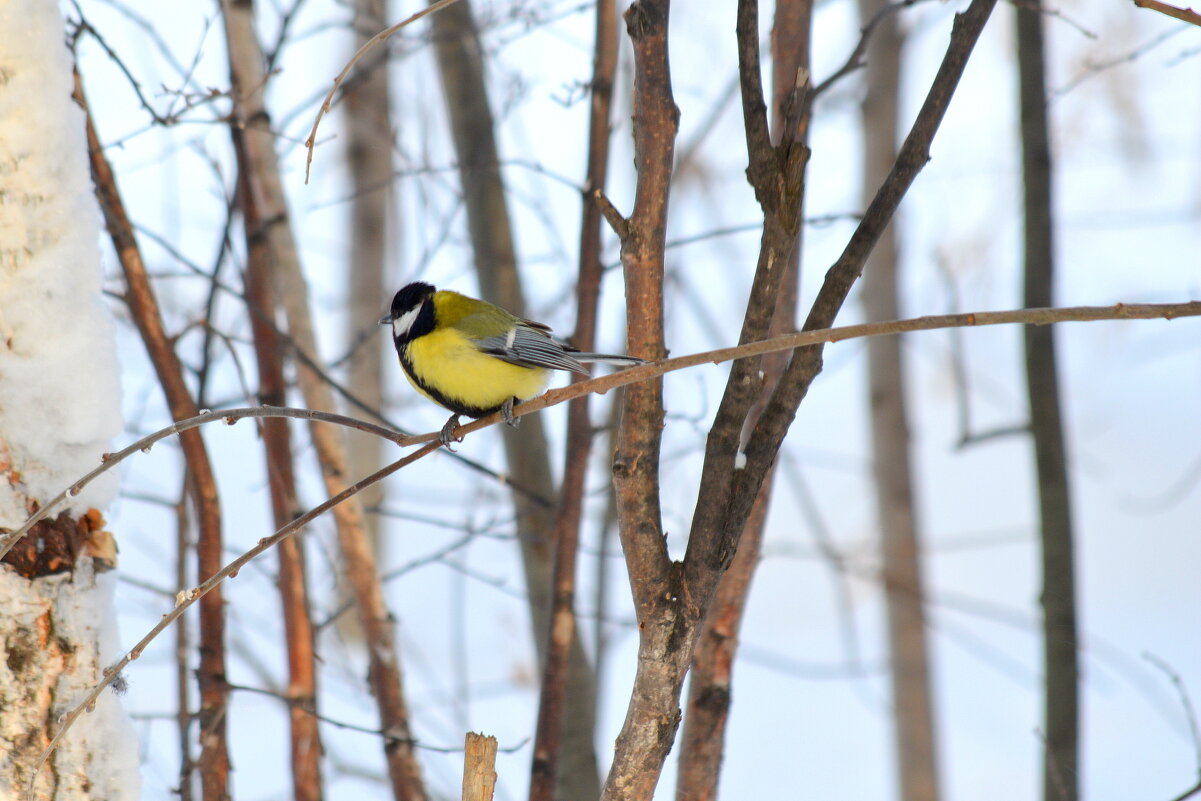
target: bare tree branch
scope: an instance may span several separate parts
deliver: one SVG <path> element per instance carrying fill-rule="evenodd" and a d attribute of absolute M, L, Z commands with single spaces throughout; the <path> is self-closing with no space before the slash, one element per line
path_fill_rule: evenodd
<path fill-rule="evenodd" d="M 679 723 L 678 692 L 688 663 L 677 655 L 681 649 L 691 654 L 690 642 L 678 642 L 673 626 L 674 609 L 683 602 L 679 570 L 670 562 L 664 541 L 659 500 L 659 455 L 664 415 L 662 379 L 634 385 L 627 391 L 612 470 L 620 534 L 639 626 L 639 649 L 634 688 L 601 797 L 605 801 L 650 798 Z M 621 256 L 626 287 L 629 353 L 655 360 L 665 355 L 663 284 L 667 212 L 679 113 L 673 98 L 668 52 L 669 0 L 638 0 L 623 14 L 634 53 L 633 117 L 634 161 L 637 174 L 634 207 L 621 238 Z"/>
<path fill-rule="evenodd" d="M 305 144 L 307 150 L 306 167 L 306 184 L 308 179 L 315 148 L 317 130 L 323 116 L 331 110 L 334 95 L 360 59 L 377 46 L 408 25 L 424 17 L 437 12 L 459 1 L 460 0 L 436 0 L 427 7 L 416 12 L 404 20 L 378 33 L 359 48 L 335 79 L 320 108 Z"/>
<path fill-rule="evenodd" d="M 929 158 L 929 148 L 972 50 L 995 4 L 995 0 L 974 0 L 966 11 L 956 16 L 946 54 L 908 136 L 888 177 L 869 206 L 842 254 L 828 272 L 805 324 L 806 331 L 824 328 L 831 324 L 862 270 L 867 257 L 907 191 Z M 799 350 L 793 357 L 745 448 L 746 468 L 739 471 L 738 482 L 723 528 L 730 532 L 736 522 L 744 519 L 795 415 L 797 407 L 821 368 L 822 348 Z"/>
<path fill-rule="evenodd" d="M 717 798 L 727 722 L 733 693 L 733 670 L 739 632 L 754 572 L 758 566 L 771 495 L 772 478 L 766 479 L 741 535 L 739 548 L 719 583 L 693 654 L 688 700 L 680 746 L 679 775 L 676 793 L 677 801 L 704 801 Z M 794 157 L 804 159 L 808 119 L 789 117 L 798 91 L 806 88 L 809 71 L 812 4 L 809 0 L 777 0 L 771 35 L 772 65 L 771 147 L 786 141 L 802 143 Z M 786 257 L 768 333 L 774 337 L 794 329 L 798 299 L 802 227 L 797 229 Z M 753 428 L 788 361 L 786 353 L 766 354 L 760 361 L 761 387 L 742 427 L 742 437 Z M 739 27 L 739 39 L 746 42 L 747 59 L 741 61 L 744 111 L 750 94 L 754 124 L 759 126 L 757 88 L 759 72 L 750 68 L 757 43 L 757 20 L 743 20 Z M 747 136 L 761 154 L 771 152 L 760 140 Z M 797 212 L 803 212 L 803 197 L 797 197 Z"/>
<path fill-rule="evenodd" d="M 1201 15 L 1190 7 L 1182 9 L 1156 0 L 1134 0 L 1135 7 L 1147 8 L 1197 26 L 1201 26 Z"/>
<path fill-rule="evenodd" d="M 1111 306 L 1050 308 L 976 312 L 931 316 L 798 332 L 747 344 L 696 353 L 638 366 L 547 392 L 513 408 L 514 416 L 527 415 L 589 393 L 604 394 L 610 390 L 688 368 L 854 339 L 910 332 L 1015 324 L 1041 326 L 1055 323 L 1161 319 L 1168 320 L 1201 316 L 1201 301 L 1157 304 L 1116 304 Z M 145 436 L 119 451 L 104 455 L 102 464 L 49 500 L 17 529 L 0 536 L 0 557 L 39 521 L 98 477 L 135 453 L 148 451 L 155 443 L 186 430 L 217 421 L 232 424 L 243 418 L 276 416 L 341 425 L 386 438 L 404 447 L 437 441 L 437 430 L 419 435 L 405 435 L 353 418 L 307 409 L 267 407 L 253 407 L 204 412 Z M 500 412 L 461 426 L 460 431 L 468 434 L 503 421 Z"/>

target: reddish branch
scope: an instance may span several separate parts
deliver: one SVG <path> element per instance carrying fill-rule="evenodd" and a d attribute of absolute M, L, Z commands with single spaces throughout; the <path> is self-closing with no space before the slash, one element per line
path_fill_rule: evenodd
<path fill-rule="evenodd" d="M 192 755 L 191 728 L 193 722 L 191 699 L 192 673 L 190 666 L 192 642 L 187 617 L 181 617 L 175 630 L 175 678 L 177 703 L 176 716 L 176 728 L 179 739 L 179 791 L 180 801 L 193 801 L 194 791 L 192 776 L 196 766 Z M 190 522 L 187 506 L 187 477 L 183 476 L 184 486 L 178 501 L 173 506 L 176 524 L 175 586 L 182 588 L 189 585 Z"/>
<path fill-rule="evenodd" d="M 678 606 L 684 601 L 678 573 L 670 561 L 663 536 L 659 502 L 659 454 L 664 415 L 661 378 L 636 384 L 628 389 L 612 468 L 619 526 L 639 627 L 638 670 L 625 721 L 615 744 L 615 753 L 602 795 L 605 800 L 650 798 L 679 723 L 678 692 L 688 663 L 677 655 L 682 648 L 691 654 L 690 632 L 675 630 Z M 629 352 L 645 359 L 661 359 L 665 353 L 663 318 L 663 264 L 669 191 L 679 114 L 672 95 L 667 45 L 669 0 L 638 0 L 624 14 L 634 53 L 633 122 L 635 165 L 638 174 L 633 213 L 618 226 L 625 280 L 629 326 Z"/>
<path fill-rule="evenodd" d="M 560 768 L 564 709 L 568 686 L 570 651 L 577 630 L 574 606 L 576 564 L 585 482 L 593 437 L 587 395 L 569 405 L 564 471 L 558 505 L 553 525 L 552 600 L 533 757 L 529 801 L 553 801 Z M 588 147 L 588 159 L 581 224 L 577 292 L 577 321 L 572 343 L 583 351 L 594 351 L 597 310 L 602 272 L 601 209 L 595 191 L 605 187 L 609 159 L 610 113 L 617 58 L 616 12 L 613 0 L 598 0 L 596 10 L 594 55 Z"/>
<path fill-rule="evenodd" d="M 319 801 L 323 794 L 320 769 L 321 749 L 317 711 L 315 640 L 307 589 L 307 576 L 302 542 L 290 537 L 279 545 L 279 590 L 282 608 L 289 677 L 288 687 L 293 795 L 295 801 Z M 258 400 L 262 405 L 285 406 L 287 385 L 283 373 L 283 349 L 277 329 L 271 324 L 276 306 L 272 283 L 270 256 L 261 238 L 252 238 L 248 245 L 245 290 L 250 316 L 259 379 Z M 290 432 L 286 418 L 264 418 L 260 424 L 274 524 L 279 530 L 298 516 Z M 247 230 L 259 230 L 263 223 L 244 172 L 239 174 L 239 199 Z"/>
<path fill-rule="evenodd" d="M 1201 26 L 1201 15 L 1191 8 L 1181 8 L 1155 0 L 1134 0 L 1134 4 L 1138 7 L 1152 10 L 1197 26 Z"/>
<path fill-rule="evenodd" d="M 112 172 L 101 147 L 83 92 L 80 76 L 76 72 L 74 98 L 84 110 L 92 174 L 105 222 L 127 281 L 127 301 L 167 401 L 173 419 L 178 421 L 196 416 L 198 410 L 185 381 L 182 368 L 163 327 L 157 301 Z M 200 658 L 197 672 L 200 692 L 199 722 L 201 751 L 198 764 L 204 801 L 222 801 L 229 797 L 228 785 L 230 765 L 226 738 L 227 710 L 224 645 L 224 613 L 221 593 L 217 590 L 204 598 L 200 606 Z M 222 569 L 222 534 L 219 498 L 210 460 L 199 431 L 193 430 L 179 436 L 189 475 L 188 488 L 197 517 L 197 568 L 201 582 Z"/>
<path fill-rule="evenodd" d="M 667 48 L 668 0 L 643 0 L 630 6 L 623 16 L 633 45 L 635 67 L 633 97 L 635 165 L 638 175 L 633 214 L 619 228 L 626 289 L 629 353 L 652 361 L 665 355 L 662 279 L 668 199 L 679 113 L 672 95 Z M 666 595 L 658 591 L 671 569 L 662 534 L 658 494 L 659 449 L 664 416 L 661 379 L 632 385 L 627 391 L 613 467 L 620 533 L 639 621 L 647 618 Z"/>

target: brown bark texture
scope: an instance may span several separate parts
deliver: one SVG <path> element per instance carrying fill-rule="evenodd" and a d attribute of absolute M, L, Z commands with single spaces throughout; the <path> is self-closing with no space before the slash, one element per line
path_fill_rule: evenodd
<path fill-rule="evenodd" d="M 693 629 L 682 623 L 679 607 L 683 602 L 679 571 L 670 562 L 664 543 L 659 503 L 659 454 L 664 415 L 661 377 L 628 387 L 612 468 L 619 526 L 639 628 L 638 668 L 624 724 L 616 740 L 614 755 L 601 798 L 606 800 L 651 798 L 680 720 L 679 694 L 692 649 Z M 639 0 L 623 14 L 634 51 L 633 126 L 637 182 L 633 212 L 619 229 L 626 290 L 630 354 L 647 359 L 660 359 L 665 355 L 663 297 L 663 262 L 669 191 L 679 114 L 672 94 L 667 45 L 669 1 Z"/>
<path fill-rule="evenodd" d="M 1044 730 L 1043 801 L 1075 801 L 1079 796 L 1079 679 L 1073 532 L 1066 449 L 1053 327 L 1024 328 L 1027 387 L 1038 489 L 1041 552 L 1044 653 Z M 1016 7 L 1019 98 L 1023 165 L 1025 305 L 1029 307 L 1051 306 L 1053 299 L 1054 261 L 1053 181 L 1047 103 L 1042 4 L 1037 1 Z"/>
<path fill-rule="evenodd" d="M 498 747 L 497 738 L 468 731 L 465 738 L 464 768 L 462 801 L 492 801 L 494 794 L 497 777 L 495 763 Z"/>

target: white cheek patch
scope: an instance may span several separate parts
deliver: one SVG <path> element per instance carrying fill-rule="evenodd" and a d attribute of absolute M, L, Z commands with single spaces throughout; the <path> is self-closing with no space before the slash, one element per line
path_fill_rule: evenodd
<path fill-rule="evenodd" d="M 392 328 L 395 337 L 402 337 L 408 334 L 423 306 L 419 305 L 403 314 L 392 321 Z"/>

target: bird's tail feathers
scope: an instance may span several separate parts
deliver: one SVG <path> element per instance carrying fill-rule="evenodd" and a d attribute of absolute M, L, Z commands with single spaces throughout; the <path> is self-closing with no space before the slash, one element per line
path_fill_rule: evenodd
<path fill-rule="evenodd" d="M 646 363 L 645 360 L 636 357 L 621 355 L 593 353 L 579 353 L 573 352 L 568 354 L 577 361 L 581 363 L 597 363 L 608 364 L 616 366 L 633 366 Z"/>

